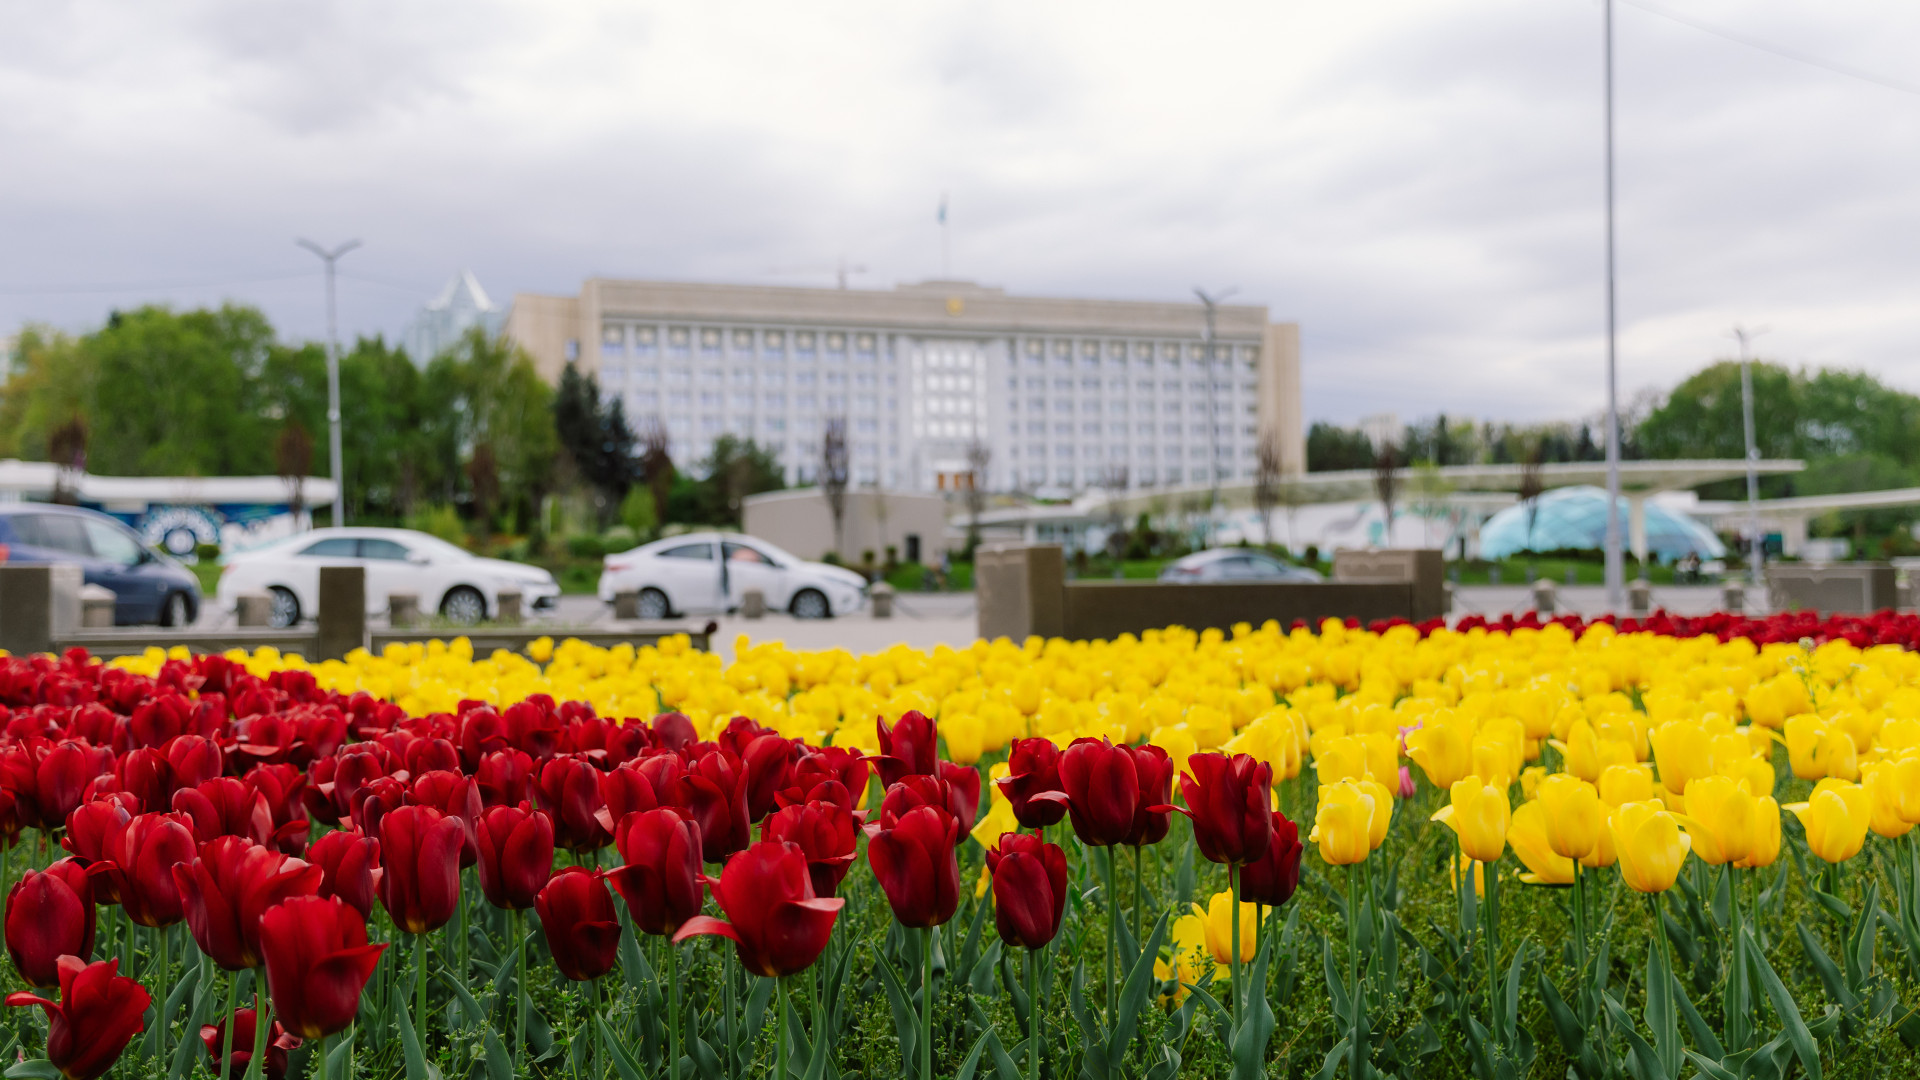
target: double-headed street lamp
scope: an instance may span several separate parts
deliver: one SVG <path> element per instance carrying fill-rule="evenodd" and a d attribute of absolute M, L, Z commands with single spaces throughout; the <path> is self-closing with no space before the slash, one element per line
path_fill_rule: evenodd
<path fill-rule="evenodd" d="M 361 245 L 359 240 L 349 240 L 330 251 L 307 239 L 298 239 L 297 244 L 317 255 L 325 264 L 328 337 L 327 359 L 329 450 L 330 471 L 337 487 L 332 507 L 332 525 L 337 528 L 344 526 L 345 485 L 343 464 L 336 301 L 335 296 L 335 265 L 338 259 Z"/>

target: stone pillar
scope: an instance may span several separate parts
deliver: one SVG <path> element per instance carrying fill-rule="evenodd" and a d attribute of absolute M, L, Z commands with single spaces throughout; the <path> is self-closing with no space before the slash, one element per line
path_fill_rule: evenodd
<path fill-rule="evenodd" d="M 115 624 L 116 593 L 102 586 L 89 584 L 81 587 L 79 594 L 81 610 L 80 626 L 87 629 L 112 628 Z"/>
<path fill-rule="evenodd" d="M 893 613 L 894 590 L 891 585 L 883 581 L 869 589 L 872 617 L 876 619 L 890 619 Z"/>
<path fill-rule="evenodd" d="M 270 596 L 263 592 L 242 592 L 236 596 L 236 617 L 237 625 L 244 628 L 267 628 L 271 622 L 272 601 Z"/>
<path fill-rule="evenodd" d="M 420 606 L 418 593 L 405 592 L 389 594 L 388 599 L 389 625 L 396 629 L 404 629 L 416 626 L 420 621 Z"/>
<path fill-rule="evenodd" d="M 614 619 L 624 621 L 630 621 L 637 620 L 639 616 L 638 601 L 639 594 L 637 590 L 625 590 L 616 592 L 613 605 Z"/>
<path fill-rule="evenodd" d="M 368 640 L 365 569 L 359 566 L 323 567 L 319 571 L 319 608 L 312 660 L 342 659 L 354 649 L 366 647 Z"/>
<path fill-rule="evenodd" d="M 517 589 L 502 589 L 496 593 L 496 621 L 503 624 L 518 624 L 523 618 L 522 608 L 523 594 Z"/>
<path fill-rule="evenodd" d="M 1557 595 L 1557 587 L 1551 579 L 1543 578 L 1534 583 L 1532 590 L 1534 609 L 1541 617 L 1550 617 L 1555 614 Z"/>
<path fill-rule="evenodd" d="M 1643 617 L 1651 612 L 1651 585 L 1646 579 L 1642 578 L 1630 582 L 1628 587 L 1629 599 L 1629 606 L 1632 616 Z"/>
<path fill-rule="evenodd" d="M 1337 582 L 1366 583 L 1407 583 L 1412 585 L 1410 619 L 1415 622 L 1423 622 L 1444 616 L 1449 609 L 1443 591 L 1446 567 L 1441 549 L 1409 549 L 1340 550 L 1334 554 L 1333 580 Z"/>
<path fill-rule="evenodd" d="M 1743 583 L 1729 581 L 1723 584 L 1722 591 L 1722 607 L 1725 612 L 1737 615 L 1743 613 L 1745 605 L 1746 589 Z"/>
<path fill-rule="evenodd" d="M 756 620 L 764 618 L 766 611 L 765 592 L 757 588 L 750 588 L 743 591 L 741 601 L 741 614 L 745 619 Z"/>
<path fill-rule="evenodd" d="M 982 638 L 1005 637 L 1017 642 L 1034 635 L 1049 637 L 1064 633 L 1065 613 L 1065 563 L 1063 549 L 1058 545 L 992 544 L 979 546 L 975 555 L 977 631 Z"/>
<path fill-rule="evenodd" d="M 57 650 L 57 640 L 78 627 L 81 621 L 80 593 L 84 580 L 81 567 L 69 564 L 43 565 L 0 565 L 0 647 L 16 657 Z"/>
<path fill-rule="evenodd" d="M 1628 537 L 1630 550 L 1644 571 L 1648 556 L 1648 546 L 1646 522 L 1646 502 L 1648 496 L 1644 493 L 1626 493 L 1629 508 Z"/>

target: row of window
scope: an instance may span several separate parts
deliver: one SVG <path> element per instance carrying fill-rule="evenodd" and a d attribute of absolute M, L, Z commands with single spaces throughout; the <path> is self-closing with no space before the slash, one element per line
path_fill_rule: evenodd
<path fill-rule="evenodd" d="M 1071 488 L 1079 484 L 1090 486 L 1103 486 L 1111 482 L 1111 471 L 1105 468 L 1081 469 L 1062 467 L 1033 466 L 1022 470 L 1010 470 L 1009 475 L 1017 487 L 1022 477 L 1027 485 L 1042 486 L 1051 480 L 1055 485 Z M 1174 484 L 1207 480 L 1207 469 L 1203 467 L 1184 470 L 1176 465 L 1159 469 L 1152 467 L 1127 470 L 1127 481 L 1130 488 L 1150 487 L 1159 484 Z M 1214 467 L 1213 472 L 1216 479 L 1227 480 L 1236 474 L 1230 467 Z M 1243 478 L 1253 478 L 1254 469 L 1243 468 L 1237 473 Z"/>
<path fill-rule="evenodd" d="M 1233 447 L 1224 445 L 1211 447 L 1195 446 L 1185 448 L 1175 445 L 1161 447 L 1117 445 L 1103 447 L 1099 445 L 1081 445 L 1071 444 L 1052 444 L 1052 457 L 1072 459 L 1077 455 L 1086 459 L 1124 461 L 1129 459 L 1150 461 L 1158 457 L 1170 460 L 1190 459 L 1194 460 L 1239 458 L 1252 460 L 1255 452 L 1252 446 Z M 1048 444 L 1032 443 L 1024 446 L 1024 456 L 1029 459 L 1048 457 Z M 1008 446 L 1008 456 L 1014 458 L 1022 457 L 1022 446 Z"/>
<path fill-rule="evenodd" d="M 1162 400 L 1158 412 L 1173 415 L 1186 411 L 1199 415 L 1230 415 L 1236 411 L 1230 403 L 1195 401 L 1183 406 L 1180 401 Z M 1102 403 L 1097 400 L 1083 400 L 1077 411 L 1084 414 L 1097 415 L 1103 412 Z M 1052 402 L 1052 411 L 1056 413 L 1074 413 L 1076 409 L 1072 400 L 1055 398 Z M 1033 413 L 1048 412 L 1048 399 L 1036 397 L 1027 400 L 1027 411 Z M 1121 401 L 1106 403 L 1105 411 L 1113 415 L 1126 415 L 1130 412 L 1128 402 Z M 1151 402 L 1140 402 L 1137 411 L 1140 415 L 1149 415 L 1156 410 Z M 1247 415 L 1257 415 L 1257 404 L 1244 402 L 1239 409 Z M 1019 401 L 1008 400 L 1007 408 L 1008 413 L 1017 413 L 1021 410 Z"/>
<path fill-rule="evenodd" d="M 602 324 L 602 355 L 737 356 L 810 359 L 820 354 L 830 358 L 894 356 L 895 337 L 865 331 L 764 329 L 701 327 L 610 322 Z M 1043 365 L 1049 358 L 1061 366 L 1077 360 L 1083 366 L 1098 366 L 1103 359 L 1111 365 L 1187 362 L 1196 366 L 1206 363 L 1209 348 L 1203 341 L 1158 341 L 1029 337 L 1021 339 L 1014 352 L 1031 366 Z M 971 366 L 985 356 L 981 349 L 970 347 L 955 349 L 932 346 L 917 353 L 924 363 L 936 366 Z M 1257 361 L 1258 346 L 1245 343 L 1216 342 L 1211 357 L 1218 364 L 1238 362 L 1250 370 Z"/>
<path fill-rule="evenodd" d="M 623 384 L 685 386 L 695 383 L 695 371 L 685 368 L 628 367 L 615 364 L 602 369 L 601 378 L 603 384 L 611 386 Z M 731 373 L 718 369 L 705 369 L 698 373 L 701 385 L 768 386 L 786 386 L 789 382 L 788 372 L 772 370 L 757 373 L 750 369 L 735 369 Z M 881 376 L 868 372 L 847 373 L 831 371 L 820 374 L 806 371 L 791 373 L 791 384 L 797 386 L 813 385 L 875 387 L 883 384 Z M 884 385 L 890 388 L 897 386 L 897 377 L 890 374 L 884 377 Z"/>

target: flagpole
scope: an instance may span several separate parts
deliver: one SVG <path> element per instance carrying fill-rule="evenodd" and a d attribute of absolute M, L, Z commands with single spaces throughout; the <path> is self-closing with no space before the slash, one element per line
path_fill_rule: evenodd
<path fill-rule="evenodd" d="M 950 257 L 950 227 L 948 221 L 948 195 L 943 191 L 941 198 L 938 215 L 938 219 L 941 229 L 942 280 L 951 280 Z"/>

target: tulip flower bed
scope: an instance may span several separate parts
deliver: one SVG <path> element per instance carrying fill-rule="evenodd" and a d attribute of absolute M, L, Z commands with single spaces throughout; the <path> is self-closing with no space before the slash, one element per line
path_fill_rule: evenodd
<path fill-rule="evenodd" d="M 1715 629 L 1672 635 L 1609 625 L 1364 631 L 1330 623 L 1318 630 L 1163 631 L 1112 642 L 981 642 L 962 650 L 804 653 L 742 642 L 731 665 L 676 640 L 640 650 L 540 641 L 521 654 L 475 657 L 464 641 L 405 646 L 320 664 L 278 655 L 0 658 L 0 865 L 10 986 L 0 1048 L 8 1077 L 436 1078 L 1039 1077 L 1813 1077 L 1915 1075 L 1920 1024 L 1920 655 L 1889 643 L 1862 648 L 1844 625 L 1778 642 Z"/>

